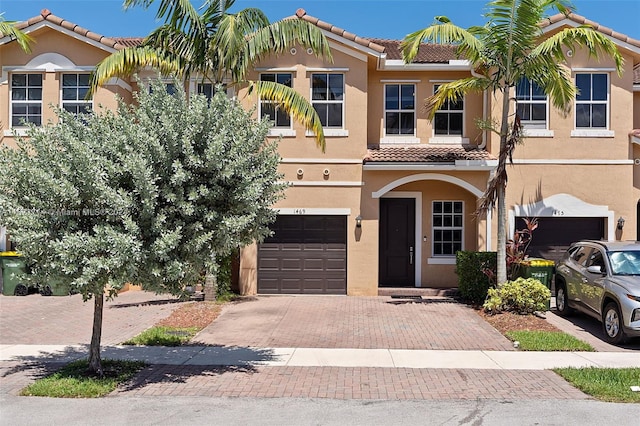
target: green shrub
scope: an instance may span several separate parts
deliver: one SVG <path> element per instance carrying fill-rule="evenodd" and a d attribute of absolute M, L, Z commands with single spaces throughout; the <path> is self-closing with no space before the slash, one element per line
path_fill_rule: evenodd
<path fill-rule="evenodd" d="M 493 288 L 488 290 L 488 297 L 483 306 L 486 311 L 490 312 L 513 311 L 523 314 L 546 310 L 548 301 L 551 295 L 550 290 L 543 284 L 539 280 L 531 278 L 517 278 L 516 280 L 507 282 L 498 288 Z"/>
<path fill-rule="evenodd" d="M 493 285 L 486 271 L 495 271 L 497 262 L 497 256 L 496 252 L 457 251 L 456 255 L 456 266 L 455 271 L 458 276 L 458 288 L 461 296 L 464 300 L 478 305 L 483 303 L 486 298 L 488 289 Z"/>

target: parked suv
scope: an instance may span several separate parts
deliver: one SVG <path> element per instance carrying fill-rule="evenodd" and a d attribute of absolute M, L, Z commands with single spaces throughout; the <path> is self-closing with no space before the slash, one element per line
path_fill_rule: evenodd
<path fill-rule="evenodd" d="M 564 316 L 578 310 L 591 316 L 602 322 L 606 340 L 614 344 L 621 344 L 629 337 L 640 336 L 640 242 L 623 242 L 581 241 L 571 245 L 556 267 L 555 283 L 556 291 L 556 305 L 557 313 Z"/>

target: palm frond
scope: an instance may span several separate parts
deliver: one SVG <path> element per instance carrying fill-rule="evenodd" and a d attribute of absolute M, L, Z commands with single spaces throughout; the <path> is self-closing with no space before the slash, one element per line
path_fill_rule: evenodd
<path fill-rule="evenodd" d="M 590 57 L 597 58 L 599 53 L 604 53 L 615 60 L 617 73 L 621 75 L 624 69 L 624 59 L 618 50 L 614 42 L 601 33 L 588 26 L 581 26 L 576 28 L 571 28 L 565 29 L 551 36 L 547 39 L 541 42 L 536 48 L 531 51 L 531 55 L 535 56 L 540 55 L 546 55 L 553 56 L 556 60 L 561 61 L 566 59 L 562 48 L 567 47 L 573 50 L 578 46 L 582 48 L 586 48 Z"/>
<path fill-rule="evenodd" d="M 27 53 L 31 53 L 31 49 L 30 44 L 34 42 L 33 38 L 27 34 L 21 31 L 15 27 L 16 21 L 7 21 L 3 20 L 0 15 L 0 37 L 9 37 L 13 39 L 18 43 L 22 50 Z"/>
<path fill-rule="evenodd" d="M 475 64 L 482 53 L 482 44 L 478 38 L 471 32 L 451 23 L 447 17 L 439 16 L 434 24 L 424 29 L 408 34 L 400 45 L 404 61 L 408 63 L 412 62 L 417 56 L 421 43 L 432 43 L 444 45 L 453 44 L 458 46 L 458 53 Z"/>
<path fill-rule="evenodd" d="M 193 5 L 190 0 L 161 0 L 155 18 L 163 19 L 165 23 L 188 32 L 194 30 L 200 33 L 204 31 L 199 13 Z M 125 10 L 136 6 L 140 6 L 148 9 L 155 0 L 124 0 L 123 6 Z M 212 0 L 211 3 L 219 4 L 220 0 Z"/>
<path fill-rule="evenodd" d="M 248 81 L 249 87 L 248 95 L 254 92 L 262 99 L 275 102 L 288 113 L 292 115 L 295 120 L 300 122 L 304 125 L 306 129 L 314 133 L 316 140 L 316 144 L 324 153 L 326 147 L 323 129 L 320 119 L 312 105 L 298 92 L 291 88 L 275 82 L 265 81 Z"/>
<path fill-rule="evenodd" d="M 479 93 L 488 88 L 491 82 L 490 79 L 482 77 L 468 77 L 470 78 L 459 79 L 454 81 L 441 84 L 436 93 L 425 100 L 425 107 L 429 119 L 433 119 L 437 110 L 441 108 L 447 101 L 454 102 L 460 99 L 467 93 Z"/>
<path fill-rule="evenodd" d="M 167 55 L 164 51 L 146 46 L 123 49 L 114 53 L 102 60 L 91 74 L 89 96 L 93 94 L 98 86 L 104 85 L 111 78 L 116 77 L 127 78 L 145 67 L 152 67 L 159 71 L 162 75 L 182 75 L 183 71 L 182 65 L 180 61 Z"/>

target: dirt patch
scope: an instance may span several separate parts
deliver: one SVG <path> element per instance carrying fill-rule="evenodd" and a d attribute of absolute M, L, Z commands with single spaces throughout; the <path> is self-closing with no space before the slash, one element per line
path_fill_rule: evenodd
<path fill-rule="evenodd" d="M 560 330 L 545 319 L 532 315 L 521 315 L 510 312 L 506 312 L 493 315 L 486 314 L 481 308 L 475 311 L 487 322 L 503 334 L 510 331 L 526 330 L 533 331 L 554 331 L 559 332 Z"/>
<path fill-rule="evenodd" d="M 192 302 L 186 302 L 181 306 L 172 312 L 170 316 L 160 321 L 155 325 L 168 327 L 185 328 L 194 327 L 203 328 L 207 326 L 219 316 L 223 305 L 215 302 L 203 301 L 196 301 Z"/>

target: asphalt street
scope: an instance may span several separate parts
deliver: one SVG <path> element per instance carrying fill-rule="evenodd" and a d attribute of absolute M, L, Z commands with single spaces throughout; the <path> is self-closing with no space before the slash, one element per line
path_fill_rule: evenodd
<path fill-rule="evenodd" d="M 142 425 L 278 425 L 328 425 L 493 425 L 553 425 L 572 426 L 597 425 L 636 426 L 640 417 L 640 404 L 617 404 L 586 400 L 515 400 L 377 401 L 318 399 L 265 398 L 157 397 L 108 398 L 88 399 L 57 399 L 0 395 L 0 424 L 5 425 Z"/>

